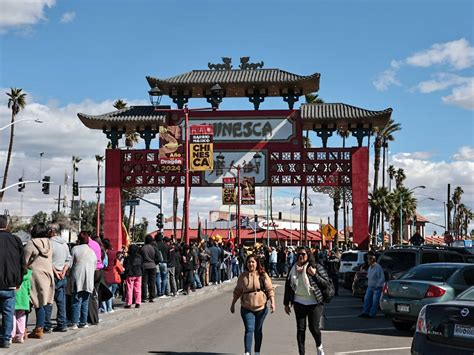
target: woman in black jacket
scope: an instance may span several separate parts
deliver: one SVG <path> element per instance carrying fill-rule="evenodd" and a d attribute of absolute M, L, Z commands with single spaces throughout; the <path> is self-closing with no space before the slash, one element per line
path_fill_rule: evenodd
<path fill-rule="evenodd" d="M 183 294 L 187 296 L 192 286 L 194 292 L 193 281 L 193 274 L 195 266 L 195 260 L 194 255 L 189 245 L 185 245 L 184 248 L 182 257 L 183 279 Z"/>
<path fill-rule="evenodd" d="M 297 327 L 297 342 L 300 355 L 305 354 L 305 336 L 307 320 L 308 320 L 309 329 L 316 343 L 317 351 L 317 355 L 324 355 L 321 336 L 320 321 L 323 311 L 323 301 L 324 303 L 323 291 L 329 287 L 329 278 L 326 271 L 323 266 L 315 262 L 311 252 L 308 248 L 300 247 L 297 251 L 297 260 L 288 274 L 285 285 L 284 303 L 285 311 L 288 315 L 292 312 L 290 306 L 292 304 L 295 312 Z"/>

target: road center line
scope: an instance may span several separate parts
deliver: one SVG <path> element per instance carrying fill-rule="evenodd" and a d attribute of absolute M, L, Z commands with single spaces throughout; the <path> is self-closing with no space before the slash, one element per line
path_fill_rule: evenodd
<path fill-rule="evenodd" d="M 357 353 L 375 352 L 388 351 L 402 350 L 406 350 L 411 349 L 410 347 L 400 347 L 398 348 L 387 348 L 371 349 L 354 351 L 342 352 L 336 352 L 335 355 L 356 354 Z"/>

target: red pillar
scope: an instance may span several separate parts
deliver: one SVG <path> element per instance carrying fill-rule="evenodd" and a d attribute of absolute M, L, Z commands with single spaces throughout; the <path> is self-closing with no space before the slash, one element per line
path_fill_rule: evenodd
<path fill-rule="evenodd" d="M 368 225 L 368 176 L 369 172 L 368 161 L 368 147 L 361 147 L 359 148 L 354 148 L 352 152 L 352 203 L 353 213 L 352 211 L 353 221 L 353 242 L 358 244 L 360 250 L 368 250 L 369 244 L 369 240 L 368 236 L 369 232 Z"/>
<path fill-rule="evenodd" d="M 121 197 L 121 151 L 118 149 L 106 149 L 105 180 L 105 195 L 104 218 L 104 237 L 109 239 L 113 248 L 116 250 L 120 250 L 122 246 L 122 220 Z"/>

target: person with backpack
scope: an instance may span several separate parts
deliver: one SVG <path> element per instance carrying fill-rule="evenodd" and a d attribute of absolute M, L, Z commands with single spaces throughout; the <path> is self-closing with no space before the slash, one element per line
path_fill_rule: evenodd
<path fill-rule="evenodd" d="M 239 298 L 241 301 L 241 316 L 245 326 L 244 345 L 246 355 L 250 355 L 252 346 L 253 338 L 255 338 L 254 350 L 256 355 L 260 354 L 260 351 L 263 338 L 263 324 L 268 312 L 267 301 L 270 300 L 270 307 L 272 314 L 275 310 L 274 290 L 271 279 L 265 271 L 264 267 L 260 260 L 257 256 L 252 254 L 246 258 L 246 270 L 239 277 L 233 292 L 233 298 L 230 309 L 231 313 L 235 313 L 235 304 Z"/>
<path fill-rule="evenodd" d="M 296 254 L 297 260 L 289 272 L 286 281 L 285 286 L 284 301 L 285 311 L 288 315 L 292 314 L 290 306 L 292 305 L 296 316 L 298 349 L 300 355 L 305 354 L 305 337 L 307 322 L 311 333 L 315 341 L 318 355 L 324 355 L 324 351 L 322 343 L 320 324 L 321 317 L 323 313 L 323 306 L 324 302 L 328 302 L 334 294 L 334 288 L 324 267 L 315 261 L 310 249 L 303 247 L 299 247 Z"/>

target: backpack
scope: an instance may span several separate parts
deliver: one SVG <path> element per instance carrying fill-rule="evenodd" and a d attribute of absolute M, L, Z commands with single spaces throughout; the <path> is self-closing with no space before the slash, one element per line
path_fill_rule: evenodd
<path fill-rule="evenodd" d="M 335 288 L 332 279 L 328 278 L 329 284 L 327 288 L 320 290 L 322 291 L 323 299 L 324 303 L 330 303 L 335 294 Z"/>

